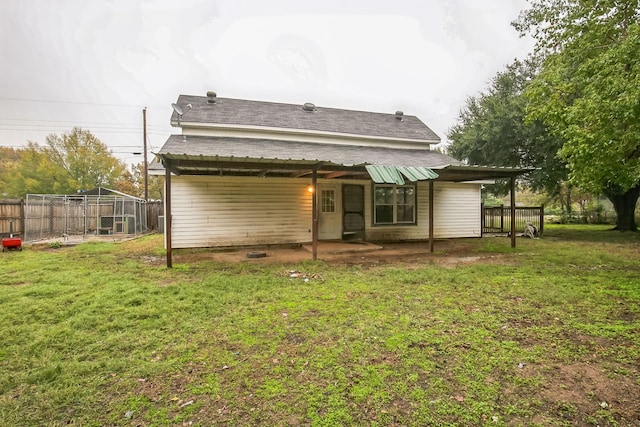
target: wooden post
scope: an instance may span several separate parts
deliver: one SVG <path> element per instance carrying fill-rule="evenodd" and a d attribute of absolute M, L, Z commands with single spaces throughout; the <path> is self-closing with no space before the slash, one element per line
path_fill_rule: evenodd
<path fill-rule="evenodd" d="M 543 232 L 544 228 L 544 205 L 543 203 L 540 207 L 539 220 L 539 228 L 538 233 L 539 231 L 539 236 L 541 236 Z"/>
<path fill-rule="evenodd" d="M 483 233 L 485 226 L 485 219 L 484 204 L 485 203 L 481 202 L 481 207 L 480 211 L 481 219 L 481 228 L 480 232 L 482 238 L 483 237 Z"/>
<path fill-rule="evenodd" d="M 314 167 L 312 173 L 312 225 L 312 259 L 317 261 L 318 243 L 318 223 L 317 200 L 317 167 Z"/>
<path fill-rule="evenodd" d="M 167 268 L 172 268 L 172 240 L 171 238 L 172 234 L 172 230 L 171 223 L 172 225 L 171 204 L 171 173 L 169 165 L 170 163 L 167 159 L 165 165 L 165 232 L 166 254 L 166 262 Z"/>
<path fill-rule="evenodd" d="M 515 178 L 513 175 L 510 179 L 510 191 L 511 213 L 511 222 L 510 226 L 511 232 L 511 247 L 514 248 L 516 247 L 516 237 L 515 230 L 516 232 L 515 224 L 516 220 L 516 216 L 515 185 Z"/>
<path fill-rule="evenodd" d="M 25 200 L 21 198 L 20 203 L 20 217 L 21 225 L 20 234 L 22 238 L 26 240 L 26 225 L 25 204 Z"/>
<path fill-rule="evenodd" d="M 143 158 L 144 166 L 144 198 L 147 203 L 149 198 L 148 195 L 148 169 L 147 146 L 147 130 L 146 111 L 146 107 L 144 107 L 143 112 L 143 146 L 144 154 Z"/>
<path fill-rule="evenodd" d="M 433 179 L 429 181 L 429 249 L 430 253 L 434 253 L 434 181 Z"/>

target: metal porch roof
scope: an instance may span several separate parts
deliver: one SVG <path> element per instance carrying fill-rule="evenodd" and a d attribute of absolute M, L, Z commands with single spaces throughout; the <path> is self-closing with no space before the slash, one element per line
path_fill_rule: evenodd
<path fill-rule="evenodd" d="M 156 155 L 173 174 L 211 174 L 226 171 L 289 171 L 292 175 L 301 176 L 300 172 L 314 169 L 324 171 L 340 171 L 344 174 L 351 173 L 355 176 L 369 175 L 376 181 L 393 183 L 404 182 L 405 178 L 411 181 L 416 181 L 433 179 L 458 182 L 513 177 L 529 172 L 533 168 L 519 168 L 465 165 L 451 157 L 441 153 L 427 149 L 411 149 L 382 146 L 361 146 L 249 138 L 179 135 L 172 135 Z"/>
<path fill-rule="evenodd" d="M 437 178 L 438 174 L 426 167 L 391 166 L 377 165 L 366 165 L 366 169 L 374 183 L 385 183 L 401 185 L 405 184 L 405 177 L 411 182 L 426 180 L 432 180 Z"/>

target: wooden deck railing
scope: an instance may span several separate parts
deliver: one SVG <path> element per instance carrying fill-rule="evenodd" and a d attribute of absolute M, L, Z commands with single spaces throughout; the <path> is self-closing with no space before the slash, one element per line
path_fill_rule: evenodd
<path fill-rule="evenodd" d="M 511 229 L 511 207 L 507 206 L 499 206 L 489 207 L 483 205 L 481 210 L 482 214 L 481 218 L 482 224 L 482 234 L 497 234 L 508 233 Z M 516 218 L 515 227 L 516 233 L 523 233 L 526 226 L 530 223 L 537 227 L 539 234 L 542 234 L 544 227 L 544 206 L 537 206 L 535 207 L 516 207 Z"/>

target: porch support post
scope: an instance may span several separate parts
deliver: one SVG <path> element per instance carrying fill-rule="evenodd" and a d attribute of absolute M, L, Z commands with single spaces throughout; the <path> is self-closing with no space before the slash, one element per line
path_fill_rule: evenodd
<path fill-rule="evenodd" d="M 515 176 L 510 177 L 510 192 L 511 214 L 511 222 L 510 226 L 511 234 L 511 247 L 514 248 L 516 247 L 516 233 L 515 235 L 516 227 L 515 223 L 516 221 L 516 216 L 515 185 Z"/>
<path fill-rule="evenodd" d="M 312 173 L 312 213 L 312 259 L 317 261 L 318 243 L 318 223 L 317 200 L 318 197 L 317 192 L 317 167 L 314 167 Z"/>
<path fill-rule="evenodd" d="M 434 179 L 429 180 L 429 249 L 430 253 L 434 253 L 434 193 Z"/>
<path fill-rule="evenodd" d="M 166 262 L 167 268 L 172 268 L 172 230 L 171 223 L 172 225 L 171 202 L 171 173 L 168 160 L 166 160 L 165 167 L 165 232 L 166 254 Z"/>

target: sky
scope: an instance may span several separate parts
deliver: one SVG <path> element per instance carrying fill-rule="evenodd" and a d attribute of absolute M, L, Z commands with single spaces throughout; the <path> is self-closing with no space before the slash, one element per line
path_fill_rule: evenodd
<path fill-rule="evenodd" d="M 394 113 L 397 109 L 420 118 L 446 142 L 446 132 L 454 124 L 467 98 L 485 90 L 491 78 L 516 58 L 523 58 L 532 50 L 532 40 L 520 37 L 510 24 L 527 5 L 526 0 L 324 0 L 317 2 L 282 0 L 0 0 L 0 146 L 23 147 L 30 141 L 44 146 L 47 135 L 69 133 L 74 126 L 89 130 L 110 148 L 115 156 L 129 164 L 142 162 L 143 142 L 143 111 L 146 107 L 148 154 L 158 151 L 171 133 L 180 133 L 179 129 L 170 127 L 171 105 L 180 94 L 203 95 L 214 90 L 219 97 L 299 104 L 310 102 L 323 107 Z"/>

